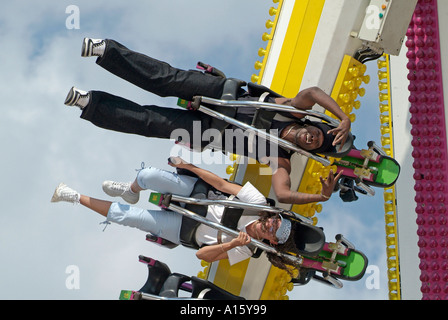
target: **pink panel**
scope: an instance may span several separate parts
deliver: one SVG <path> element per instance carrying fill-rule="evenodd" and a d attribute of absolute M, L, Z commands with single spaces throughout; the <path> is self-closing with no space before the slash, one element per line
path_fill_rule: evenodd
<path fill-rule="evenodd" d="M 411 133 L 413 137 L 412 144 L 414 148 L 412 152 L 416 195 L 415 199 L 417 217 L 416 222 L 418 226 L 421 290 L 423 299 L 435 299 L 448 300 L 448 216 L 446 210 L 446 204 L 448 187 L 447 182 L 447 148 L 445 118 L 439 35 L 437 0 L 419 0 L 407 33 L 406 45 L 408 49 L 407 56 L 409 60 L 407 66 L 409 70 L 408 77 L 410 81 L 409 89 L 410 93 Z"/>

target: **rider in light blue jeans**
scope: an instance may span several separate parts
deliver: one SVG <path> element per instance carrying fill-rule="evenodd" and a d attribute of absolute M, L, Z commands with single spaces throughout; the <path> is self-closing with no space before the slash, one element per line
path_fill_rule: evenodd
<path fill-rule="evenodd" d="M 240 232 L 238 237 L 224 236 L 219 239 L 217 230 L 202 224 L 196 229 L 195 238 L 200 248 L 195 255 L 200 259 L 211 262 L 223 259 L 228 259 L 231 265 L 250 257 L 253 253 L 248 246 L 252 238 L 259 240 L 268 240 L 281 251 L 290 252 L 296 252 L 294 230 L 290 221 L 272 213 L 254 213 L 254 215 L 244 215 L 239 219 L 237 228 Z M 188 170 L 199 177 L 198 178 L 165 171 L 155 168 L 147 168 L 140 171 L 134 182 L 124 183 L 109 181 L 103 182 L 103 190 L 112 197 L 121 196 L 125 201 L 133 204 L 139 201 L 139 192 L 148 188 L 164 193 L 172 193 L 189 197 L 193 189 L 195 183 L 199 178 L 221 192 L 236 196 L 240 201 L 255 204 L 266 204 L 266 199 L 249 181 L 242 186 L 227 181 L 209 171 L 199 168 L 176 157 L 177 163 L 171 163 L 172 166 Z M 183 216 L 179 213 L 167 210 L 151 210 L 143 209 L 127 204 L 96 199 L 79 193 L 61 183 L 56 189 L 51 202 L 64 201 L 68 202 L 79 203 L 106 217 L 108 221 L 140 229 L 180 245 L 180 232 Z M 209 205 L 207 211 L 207 219 L 220 223 L 225 208 L 220 205 Z M 275 254 L 268 253 L 268 259 L 277 267 L 288 269 L 291 265 Z"/>
<path fill-rule="evenodd" d="M 138 175 L 133 183 L 127 183 L 108 181 L 103 182 L 103 189 L 105 193 L 113 197 L 121 196 L 127 202 L 133 204 L 138 203 L 140 191 L 145 190 L 156 190 L 161 193 L 170 193 L 182 196 L 190 196 L 198 178 L 164 170 L 153 167 L 148 167 L 139 171 Z M 173 211 L 147 210 L 125 204 L 114 202 L 110 208 L 107 217 L 107 221 L 115 222 L 119 224 L 137 228 L 146 232 L 150 232 L 174 243 L 180 243 L 179 236 L 179 231 L 181 227 L 182 219 L 181 215 Z"/>

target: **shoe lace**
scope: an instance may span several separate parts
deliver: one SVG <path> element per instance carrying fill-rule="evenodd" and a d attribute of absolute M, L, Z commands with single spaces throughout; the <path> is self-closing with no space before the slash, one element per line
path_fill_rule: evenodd
<path fill-rule="evenodd" d="M 112 223 L 107 220 L 98 224 L 101 224 L 99 225 L 104 224 L 105 225 L 102 231 L 104 232 L 107 227 L 107 226 L 111 224 Z"/>
<path fill-rule="evenodd" d="M 143 170 L 144 168 L 145 170 L 146 165 L 145 167 L 145 162 L 141 162 L 141 168 L 139 169 L 135 169 L 135 171 L 139 172 Z"/>
<path fill-rule="evenodd" d="M 63 189 L 60 193 L 62 198 L 63 198 L 67 199 L 71 201 L 75 204 L 79 203 L 80 201 L 79 197 L 77 193 L 71 190 Z"/>
<path fill-rule="evenodd" d="M 113 190 L 117 191 L 121 191 L 122 193 L 126 192 L 129 188 L 129 183 L 123 182 L 113 182 L 110 187 Z"/>

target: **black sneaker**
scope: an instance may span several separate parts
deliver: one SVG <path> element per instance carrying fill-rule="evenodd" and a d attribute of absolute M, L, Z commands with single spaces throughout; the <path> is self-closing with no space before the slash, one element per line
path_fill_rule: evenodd
<path fill-rule="evenodd" d="M 101 56 L 103 55 L 106 45 L 105 41 L 101 39 L 84 38 L 83 42 L 81 55 L 82 57 Z"/>
<path fill-rule="evenodd" d="M 64 104 L 68 106 L 76 106 L 82 109 L 82 108 L 86 107 L 89 102 L 90 98 L 90 96 L 89 92 L 83 91 L 78 89 L 74 87 L 72 87 L 66 97 Z"/>

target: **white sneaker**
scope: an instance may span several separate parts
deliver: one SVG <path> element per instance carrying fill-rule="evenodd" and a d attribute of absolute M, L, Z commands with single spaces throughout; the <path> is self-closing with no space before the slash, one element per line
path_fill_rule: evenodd
<path fill-rule="evenodd" d="M 80 200 L 80 194 L 74 190 L 70 188 L 63 183 L 60 183 L 56 189 L 52 197 L 51 202 L 58 202 L 62 201 L 69 202 L 77 204 Z"/>
<path fill-rule="evenodd" d="M 81 56 L 84 57 L 98 56 L 101 57 L 104 53 L 106 47 L 106 43 L 104 40 L 100 39 L 84 38 L 82 48 Z"/>
<path fill-rule="evenodd" d="M 90 101 L 90 93 L 76 88 L 77 87 L 72 87 L 68 93 L 65 100 L 64 104 L 68 106 L 74 106 L 78 107 L 82 109 L 87 106 Z"/>
<path fill-rule="evenodd" d="M 120 182 L 108 181 L 104 181 L 102 187 L 104 192 L 108 195 L 112 197 L 118 197 L 118 196 L 122 197 L 122 199 L 131 204 L 136 204 L 139 200 L 139 193 L 136 193 L 132 192 L 131 188 L 131 182 L 126 183 Z"/>

